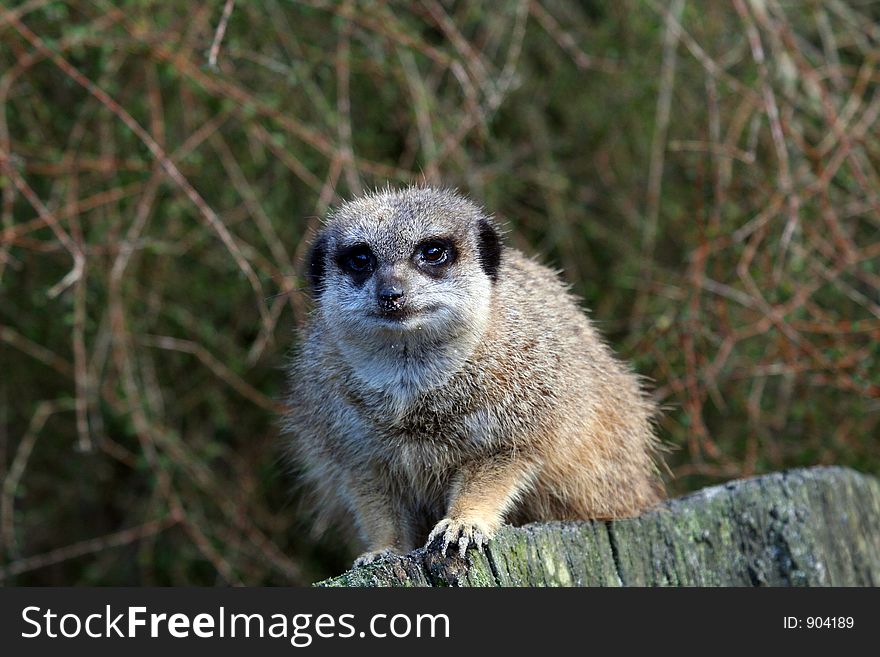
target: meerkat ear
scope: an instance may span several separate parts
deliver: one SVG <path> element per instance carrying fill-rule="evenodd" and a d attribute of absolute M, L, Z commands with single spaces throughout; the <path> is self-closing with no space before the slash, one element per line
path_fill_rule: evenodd
<path fill-rule="evenodd" d="M 308 256 L 308 267 L 306 275 L 312 292 L 313 297 L 318 297 L 321 292 L 326 269 L 327 238 L 323 235 L 319 235 L 315 239 L 310 248 Z"/>
<path fill-rule="evenodd" d="M 478 228 L 479 258 L 482 266 L 487 275 L 493 282 L 497 281 L 498 271 L 500 264 L 502 248 L 502 244 L 497 229 L 485 218 L 480 218 Z"/>

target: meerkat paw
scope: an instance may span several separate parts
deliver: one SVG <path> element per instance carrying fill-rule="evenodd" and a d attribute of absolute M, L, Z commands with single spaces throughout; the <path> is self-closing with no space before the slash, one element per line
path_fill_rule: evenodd
<path fill-rule="evenodd" d="M 442 537 L 440 545 L 441 554 L 445 557 L 450 544 L 457 543 L 460 556 L 464 557 L 469 546 L 482 548 L 494 534 L 494 530 L 481 520 L 444 518 L 434 528 L 429 535 L 426 546 L 430 546 L 438 537 Z"/>
<path fill-rule="evenodd" d="M 367 565 L 379 560 L 394 556 L 398 556 L 401 554 L 398 551 L 392 548 L 383 548 L 385 549 L 374 550 L 365 552 L 356 558 L 353 563 L 353 567 L 359 567 Z"/>

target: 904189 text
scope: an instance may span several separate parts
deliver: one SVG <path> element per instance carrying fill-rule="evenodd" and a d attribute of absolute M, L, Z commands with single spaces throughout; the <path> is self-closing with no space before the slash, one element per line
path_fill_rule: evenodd
<path fill-rule="evenodd" d="M 848 616 L 808 616 L 803 618 L 792 616 L 785 616 L 783 623 L 784 629 L 852 629 L 854 626 L 854 617 Z"/>

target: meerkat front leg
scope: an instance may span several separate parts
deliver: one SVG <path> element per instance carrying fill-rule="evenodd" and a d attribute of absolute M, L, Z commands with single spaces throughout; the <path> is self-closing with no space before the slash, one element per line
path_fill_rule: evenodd
<path fill-rule="evenodd" d="M 408 517 L 378 480 L 365 477 L 357 481 L 349 481 L 349 507 L 353 510 L 357 527 L 368 548 L 366 552 L 362 553 L 354 562 L 355 567 L 365 565 L 384 557 L 410 551 L 414 547 Z"/>
<path fill-rule="evenodd" d="M 492 537 L 502 523 L 504 516 L 518 496 L 529 486 L 536 470 L 535 464 L 525 459 L 506 456 L 501 458 L 467 464 L 459 471 L 453 481 L 447 515 L 434 528 L 429 535 L 427 545 L 431 544 L 437 537 L 442 537 L 441 552 L 444 557 L 450 544 L 457 542 L 460 554 L 464 556 L 469 545 L 480 547 Z"/>

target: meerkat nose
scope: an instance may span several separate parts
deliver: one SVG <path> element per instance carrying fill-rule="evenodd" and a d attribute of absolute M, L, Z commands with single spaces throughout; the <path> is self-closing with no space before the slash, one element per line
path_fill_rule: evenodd
<path fill-rule="evenodd" d="M 399 310 L 402 305 L 402 301 L 404 297 L 404 291 L 400 286 L 393 284 L 384 284 L 379 289 L 377 294 L 380 307 L 385 311 L 392 311 Z"/>
<path fill-rule="evenodd" d="M 404 296 L 404 292 L 401 287 L 391 284 L 381 286 L 378 294 L 380 301 L 398 301 Z"/>

